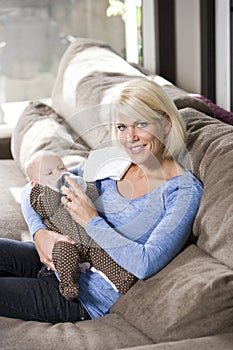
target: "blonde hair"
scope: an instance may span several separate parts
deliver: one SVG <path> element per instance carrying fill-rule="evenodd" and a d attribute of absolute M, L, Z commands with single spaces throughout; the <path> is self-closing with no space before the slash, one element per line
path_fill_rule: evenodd
<path fill-rule="evenodd" d="M 113 107 L 114 122 L 116 119 L 116 115 L 119 113 L 137 118 L 150 122 L 155 122 L 155 120 L 162 120 L 168 117 L 171 124 L 171 128 L 164 142 L 164 151 L 163 156 L 166 158 L 176 157 L 184 146 L 186 135 L 186 131 L 184 123 L 180 114 L 174 103 L 164 90 L 163 88 L 153 81 L 147 78 L 135 78 L 123 85 L 123 87 L 115 97 Z M 113 125 L 113 137 L 116 137 L 116 127 Z"/>

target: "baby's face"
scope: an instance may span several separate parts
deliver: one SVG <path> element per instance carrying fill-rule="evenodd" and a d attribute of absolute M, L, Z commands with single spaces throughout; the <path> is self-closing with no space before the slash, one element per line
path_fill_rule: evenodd
<path fill-rule="evenodd" d="M 37 165 L 34 170 L 37 170 L 37 182 L 43 186 L 48 185 L 55 187 L 57 187 L 57 183 L 63 172 L 67 171 L 67 168 L 59 157 L 51 155 L 47 155 L 38 160 Z"/>

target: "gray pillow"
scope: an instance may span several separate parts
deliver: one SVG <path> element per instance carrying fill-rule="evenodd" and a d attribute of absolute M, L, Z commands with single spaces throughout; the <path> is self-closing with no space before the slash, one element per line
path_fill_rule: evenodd
<path fill-rule="evenodd" d="M 26 164 L 32 155 L 37 152 L 43 150 L 53 151 L 62 157 L 65 163 L 69 166 L 76 164 L 88 156 L 89 149 L 79 140 L 77 141 L 73 132 L 63 119 L 57 115 L 51 107 L 39 101 L 30 102 L 23 112 L 19 119 L 13 132 L 11 146 L 12 153 L 14 158 L 21 170 L 25 173 L 25 168 Z"/>
<path fill-rule="evenodd" d="M 168 265 L 156 275 L 144 281 L 138 281 L 125 295 L 120 298 L 112 308 L 111 312 L 119 314 L 137 329 L 150 338 L 155 343 L 171 341 L 205 336 L 224 333 L 233 330 L 233 304 L 232 300 L 233 292 L 233 271 L 210 256 L 194 245 L 191 245 L 181 253 Z"/>
<path fill-rule="evenodd" d="M 193 234 L 198 238 L 197 245 L 206 252 L 214 257 L 221 262 L 232 268 L 233 268 L 233 260 L 232 256 L 233 248 L 233 155 L 233 126 L 229 125 L 190 108 L 180 110 L 183 117 L 188 131 L 187 147 L 189 151 L 189 156 L 191 160 L 194 173 L 200 178 L 204 185 L 204 191 L 199 210 L 196 217 L 193 228 Z"/>
<path fill-rule="evenodd" d="M 28 228 L 22 214 L 20 204 L 20 195 L 22 187 L 24 186 L 26 182 L 25 177 L 19 169 L 16 164 L 14 160 L 10 159 L 5 159 L 0 161 L 0 168 L 1 180 L 0 184 L 1 202 L 1 209 L 0 232 L 0 237 L 18 240 L 26 240 L 31 238 L 28 232 Z"/>

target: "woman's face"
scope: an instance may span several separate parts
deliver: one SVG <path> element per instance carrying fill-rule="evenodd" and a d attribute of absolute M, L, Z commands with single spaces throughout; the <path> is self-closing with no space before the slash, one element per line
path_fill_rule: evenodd
<path fill-rule="evenodd" d="M 170 128 L 170 123 L 166 118 L 157 120 L 153 123 L 146 122 L 145 120 L 137 120 L 131 117 L 120 114 L 117 117 L 116 128 L 117 126 L 118 139 L 129 155 L 133 162 L 137 164 L 141 164 L 145 163 L 155 157 L 157 160 L 161 159 L 164 148 L 163 142 L 165 135 L 169 132 Z"/>

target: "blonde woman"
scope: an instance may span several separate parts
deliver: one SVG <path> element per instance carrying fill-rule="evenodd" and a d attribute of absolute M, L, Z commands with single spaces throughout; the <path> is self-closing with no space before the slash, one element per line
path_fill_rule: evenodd
<path fill-rule="evenodd" d="M 71 178 L 66 180 L 75 192 L 64 186 L 61 188 L 64 194 L 63 201 L 74 220 L 85 228 L 88 235 L 93 239 L 121 266 L 139 279 L 146 279 L 157 273 L 177 255 L 186 242 L 191 232 L 194 219 L 198 209 L 203 189 L 198 179 L 189 171 L 177 163 L 176 158 L 184 145 L 185 137 L 185 128 L 178 111 L 163 89 L 148 79 L 140 78 L 125 84 L 115 98 L 113 109 L 114 113 L 114 127 L 118 142 L 129 155 L 131 162 L 119 180 L 108 178 L 95 181 L 100 194 L 93 207 L 91 201 Z M 52 322 L 76 321 L 104 316 L 121 295 L 100 272 L 91 269 L 79 275 L 79 295 L 76 301 L 68 301 L 59 293 L 58 284 L 52 270 L 45 278 L 35 278 L 43 263 L 54 271 L 51 254 L 54 243 L 65 237 L 48 230 L 29 206 L 29 190 L 25 187 L 22 200 L 22 206 L 25 217 L 36 244 L 16 243 L 3 240 L 0 244 L 1 276 L 18 276 L 7 278 L 2 277 L 0 295 L 1 300 L 0 315 L 25 319 Z M 82 164 L 72 169 L 73 174 L 82 176 Z M 49 309 L 42 304 L 51 305 Z M 14 308 L 8 306 L 14 304 Z"/>

